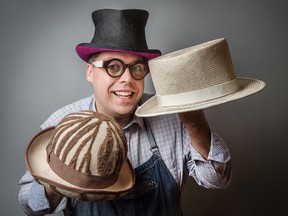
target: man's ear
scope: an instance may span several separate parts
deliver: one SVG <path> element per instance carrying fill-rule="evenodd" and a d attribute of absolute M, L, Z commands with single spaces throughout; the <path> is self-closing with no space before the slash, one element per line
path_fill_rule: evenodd
<path fill-rule="evenodd" d="M 92 79 L 93 71 L 92 72 L 93 68 L 93 65 L 91 64 L 87 64 L 86 67 L 86 80 L 91 83 L 92 83 Z"/>

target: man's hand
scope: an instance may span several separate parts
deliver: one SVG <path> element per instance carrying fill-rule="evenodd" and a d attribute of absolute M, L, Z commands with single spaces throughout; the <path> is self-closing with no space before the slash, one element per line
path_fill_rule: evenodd
<path fill-rule="evenodd" d="M 209 125 L 205 117 L 204 111 L 202 110 L 198 110 L 196 111 L 186 112 L 178 114 L 180 120 L 184 125 L 188 131 L 188 132 L 190 136 L 191 142 L 194 148 L 207 160 L 210 149 L 211 141 L 211 137 Z"/>

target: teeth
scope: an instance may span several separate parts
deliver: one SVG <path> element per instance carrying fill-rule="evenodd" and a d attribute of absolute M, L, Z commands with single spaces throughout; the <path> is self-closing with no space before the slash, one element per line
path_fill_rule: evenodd
<path fill-rule="evenodd" d="M 119 96 L 126 97 L 131 96 L 132 92 L 122 92 L 118 91 L 114 93 Z"/>

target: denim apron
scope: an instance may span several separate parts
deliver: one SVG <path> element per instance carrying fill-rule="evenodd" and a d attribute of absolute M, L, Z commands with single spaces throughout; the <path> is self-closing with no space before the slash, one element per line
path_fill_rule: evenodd
<path fill-rule="evenodd" d="M 136 181 L 133 190 L 119 199 L 111 201 L 98 202 L 78 201 L 72 211 L 72 215 L 77 216 L 93 216 L 91 215 L 109 216 L 178 216 L 182 215 L 181 204 L 180 202 L 181 194 L 180 190 L 174 178 L 166 166 L 161 156 L 150 129 L 144 120 L 144 124 L 146 128 L 149 140 L 150 148 L 153 154 L 150 159 L 135 169 Z"/>

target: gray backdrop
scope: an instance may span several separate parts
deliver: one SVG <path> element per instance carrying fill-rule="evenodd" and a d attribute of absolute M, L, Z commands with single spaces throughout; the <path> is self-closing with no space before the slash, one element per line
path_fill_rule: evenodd
<path fill-rule="evenodd" d="M 285 177 L 287 173 L 287 104 L 287 61 L 288 38 L 287 21 L 287 1 L 282 0 L 241 0 L 205 0 L 201 1 L 191 0 L 138 0 L 82 0 L 49 0 L 0 0 L 0 22 L 1 32 L 0 63 L 1 77 L 0 81 L 1 109 L 1 142 L 0 161 L 1 179 L 0 214 L 7 216 L 23 215 L 17 200 L 18 181 L 25 171 L 23 152 L 30 139 L 38 132 L 40 124 L 55 110 L 71 102 L 91 94 L 90 86 L 85 79 L 85 64 L 76 56 L 75 47 L 78 43 L 91 41 L 94 29 L 90 15 L 93 10 L 103 8 L 142 8 L 150 11 L 150 16 L 146 30 L 149 47 L 161 49 L 164 54 L 176 50 L 221 37 L 227 37 L 237 76 L 256 78 L 266 81 L 267 85 L 265 90 L 256 95 L 205 110 L 212 128 L 218 131 L 229 145 L 233 159 L 233 182 L 228 190 L 209 190 L 201 188 L 195 184 L 193 179 L 189 179 L 183 196 L 183 207 L 185 215 L 234 215 L 287 215 L 287 181 Z M 146 85 L 146 92 L 154 92 L 149 76 Z"/>

